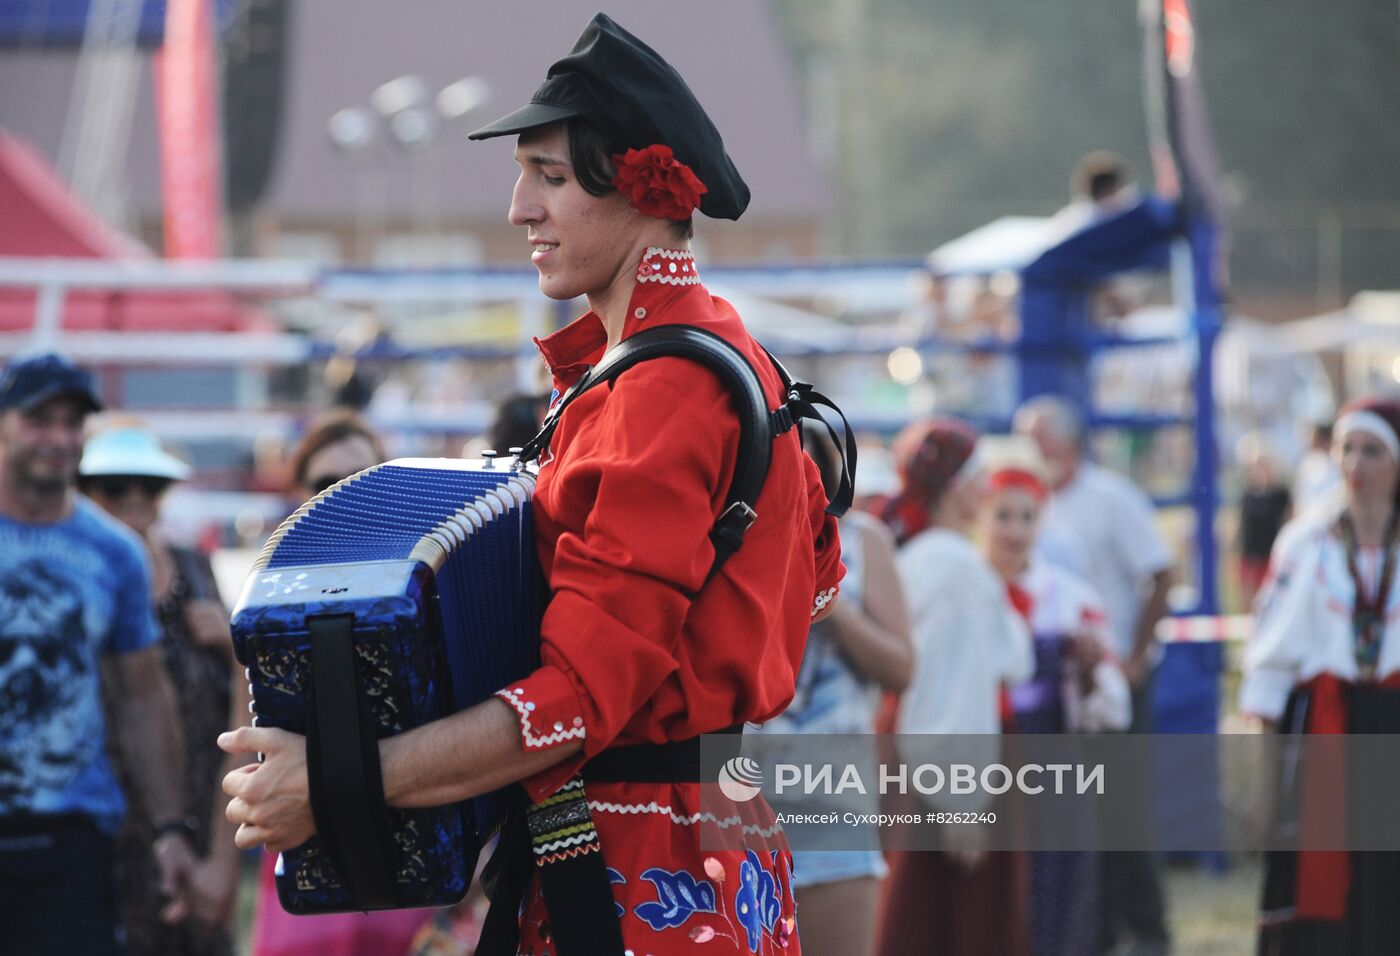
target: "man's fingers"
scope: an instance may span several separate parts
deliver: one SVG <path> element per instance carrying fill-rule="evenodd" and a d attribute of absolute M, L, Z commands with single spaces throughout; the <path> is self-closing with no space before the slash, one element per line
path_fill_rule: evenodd
<path fill-rule="evenodd" d="M 235 844 L 241 850 L 248 850 L 262 846 L 268 842 L 269 834 L 262 828 L 245 823 L 240 825 L 235 834 Z"/>
<path fill-rule="evenodd" d="M 274 831 L 268 828 L 248 823 L 240 824 L 235 834 L 235 843 L 241 851 L 262 847 L 268 852 L 279 853 L 299 845 L 302 841 L 291 841 L 277 836 Z"/>
<path fill-rule="evenodd" d="M 240 797 L 245 793 L 250 781 L 251 774 L 258 770 L 260 765 L 255 763 L 242 765 L 226 774 L 222 782 L 222 791 L 232 797 Z"/>
<path fill-rule="evenodd" d="M 217 740 L 219 747 L 230 753 L 261 753 L 267 755 L 300 745 L 304 738 L 279 728 L 244 726 L 220 734 Z"/>
<path fill-rule="evenodd" d="M 220 734 L 217 741 L 219 747 L 229 753 L 249 753 L 266 752 L 273 749 L 277 741 L 285 732 L 270 728 L 245 726 Z"/>
<path fill-rule="evenodd" d="M 239 825 L 252 824 L 254 815 L 252 807 L 240 797 L 232 797 L 226 806 L 225 815 L 229 822 Z"/>
<path fill-rule="evenodd" d="M 234 840 L 237 847 L 242 850 L 246 850 L 268 845 L 273 836 L 272 831 L 260 824 L 254 809 L 241 799 L 236 797 L 230 800 L 226 808 L 226 818 L 238 826 Z"/>
<path fill-rule="evenodd" d="M 237 767 L 224 777 L 223 790 L 231 797 L 224 811 L 228 820 L 239 826 L 234 843 L 242 849 L 263 845 L 274 851 L 296 846 L 315 832 L 306 798 L 304 740 L 300 736 L 276 728 L 241 728 L 220 736 L 219 745 L 231 753 L 259 751 L 265 754 L 265 762 Z"/>

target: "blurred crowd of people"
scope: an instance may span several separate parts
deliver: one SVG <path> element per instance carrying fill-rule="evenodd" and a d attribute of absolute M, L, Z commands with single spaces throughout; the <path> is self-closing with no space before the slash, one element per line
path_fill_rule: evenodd
<path fill-rule="evenodd" d="M 137 419 L 104 414 L 90 375 L 56 355 L 12 361 L 0 382 L 0 883 L 0 952 L 45 939 L 58 951 L 170 954 L 232 953 L 231 926 L 242 870 L 217 782 L 237 764 L 214 746 L 219 731 L 247 720 L 248 694 L 232 655 L 228 614 L 204 552 L 167 541 L 159 524 L 164 493 L 191 474 Z M 911 423 L 891 446 L 897 490 L 867 498 L 841 522 L 846 579 L 837 611 L 812 629 L 791 706 L 761 732 L 942 734 L 1115 733 L 1150 731 L 1157 622 L 1166 613 L 1173 561 L 1146 493 L 1088 458 L 1084 423 L 1069 403 L 1042 396 L 1016 410 L 1013 437 L 985 437 L 957 418 L 932 418 Z M 1400 644 L 1391 641 L 1400 411 L 1376 401 L 1345 408 L 1335 431 L 1319 425 L 1306 459 L 1291 470 L 1254 434 L 1239 442 L 1238 586 L 1244 601 L 1259 600 L 1261 633 L 1249 644 L 1242 709 L 1292 733 L 1321 730 L 1296 715 L 1325 692 L 1334 710 L 1311 709 L 1307 720 L 1389 727 L 1399 709 L 1387 679 L 1400 663 Z M 799 851 L 793 856 L 804 949 L 810 954 L 1023 953 L 1038 956 L 1168 952 L 1170 942 L 1159 862 L 1147 853 L 990 852 L 979 825 L 947 826 L 937 852 Z M 455 909 L 291 918 L 277 905 L 271 856 L 261 860 L 251 949 L 255 955 L 470 954 L 480 922 L 478 893 Z M 382 439 L 354 412 L 340 411 L 313 423 L 288 462 L 288 498 L 301 502 L 387 457 Z M 1303 901 L 1362 935 L 1379 933 L 1355 887 L 1394 886 L 1400 871 L 1387 864 L 1348 870 L 1352 896 L 1322 898 L 1296 873 L 1319 864 L 1302 854 L 1270 861 L 1269 912 L 1283 912 Z M 492 431 L 463 452 L 521 445 L 536 431 L 546 403 L 537 395 L 504 398 Z M 821 429 L 806 432 L 806 448 L 834 487 L 841 464 Z M 1310 930 L 1268 929 L 1303 952 L 1351 952 L 1307 947 L 1339 930 L 1326 921 Z M 1352 605 L 1326 599 L 1351 589 Z"/>
<path fill-rule="evenodd" d="M 880 729 L 903 734 L 1119 733 L 1149 727 L 1155 626 L 1164 609 L 1171 562 L 1145 494 L 1084 458 L 1083 425 L 1070 405 L 1046 397 L 1019 409 L 1013 439 L 985 439 L 964 421 L 936 418 L 908 425 L 893 445 L 900 490 L 878 507 L 899 545 L 897 563 L 910 617 L 915 670 L 906 690 L 888 701 Z M 1155 861 L 1143 853 L 989 853 L 983 824 L 946 826 L 940 851 L 892 853 L 875 936 L 862 951 L 882 954 L 949 953 L 1073 954 L 1166 952 L 1169 944 L 1160 875 Z M 927 809 L 967 809 L 940 804 L 934 796 Z"/>
<path fill-rule="evenodd" d="M 1154 632 L 1168 608 L 1174 561 L 1148 496 L 1126 478 L 1089 460 L 1084 422 L 1068 402 L 1041 396 L 1016 410 L 1013 438 L 983 437 L 958 418 L 913 422 L 892 445 L 898 491 L 864 500 L 891 533 L 898 584 L 872 601 L 868 557 L 846 556 L 857 582 L 847 590 L 848 612 L 880 617 L 882 627 L 812 640 L 798 685 L 797 719 L 782 718 L 780 732 L 801 732 L 819 699 L 823 715 L 862 715 L 872 686 L 887 692 L 875 729 L 902 734 L 1150 733 L 1159 645 Z M 1400 615 L 1393 588 L 1400 531 L 1400 404 L 1369 397 L 1344 407 L 1335 425 L 1310 422 L 1310 450 L 1291 468 L 1254 432 L 1237 447 L 1237 600 L 1257 615 L 1257 632 L 1247 643 L 1240 710 L 1279 733 L 1391 732 L 1400 713 L 1400 643 L 1387 639 Z M 1171 946 L 1160 860 L 1148 852 L 989 852 L 980 825 L 948 825 L 939 852 L 896 852 L 860 866 L 861 854 L 834 854 L 849 865 L 832 867 L 825 854 L 796 852 L 797 898 L 821 910 L 803 947 L 812 953 L 1009 953 L 1046 954 L 1167 953 Z M 1267 852 L 1259 937 L 1261 953 L 1387 953 L 1400 944 L 1390 906 L 1400 879 L 1396 853 Z M 904 633 L 912 658 L 897 669 L 870 665 L 871 648 L 891 645 Z M 1343 783 L 1329 776 L 1297 787 L 1365 786 L 1364 768 L 1343 768 Z M 1142 818 L 1150 822 L 1154 795 L 1150 781 L 1140 781 Z M 926 810 L 967 809 L 942 795 L 922 798 Z M 1300 822 L 1275 819 L 1271 826 L 1297 829 Z M 844 671 L 826 661 L 834 645 Z M 1088 813 L 1069 825 L 1096 827 Z M 832 732 L 829 725 L 812 719 L 812 731 Z"/>
<path fill-rule="evenodd" d="M 165 955 L 233 953 L 232 922 L 243 870 L 218 782 L 240 762 L 216 747 L 218 733 L 249 720 L 249 690 L 233 657 L 229 615 L 205 552 L 169 541 L 161 529 L 161 507 L 168 489 L 191 476 L 190 466 L 167 451 L 138 419 L 104 411 L 93 377 L 63 357 L 53 354 L 13 360 L 0 378 L 0 831 L 0 952 Z M 410 911 L 303 918 L 288 917 L 277 903 L 271 855 L 261 861 L 252 942 L 255 956 L 315 952 L 322 956 L 471 952 L 478 894 L 450 913 Z M 387 457 L 382 439 L 353 411 L 336 411 L 310 424 L 288 463 L 285 492 L 293 506 Z M 518 395 L 503 400 L 489 440 L 515 446 L 534 434 L 544 405 L 539 396 Z"/>

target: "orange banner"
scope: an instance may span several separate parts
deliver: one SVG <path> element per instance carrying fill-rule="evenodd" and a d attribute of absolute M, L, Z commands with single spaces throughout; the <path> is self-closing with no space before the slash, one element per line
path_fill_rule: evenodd
<path fill-rule="evenodd" d="M 154 60 L 159 131 L 165 251 L 166 258 L 219 258 L 222 254 L 222 196 L 221 151 L 214 22 L 212 0 L 169 0 L 166 17 L 165 41 Z"/>

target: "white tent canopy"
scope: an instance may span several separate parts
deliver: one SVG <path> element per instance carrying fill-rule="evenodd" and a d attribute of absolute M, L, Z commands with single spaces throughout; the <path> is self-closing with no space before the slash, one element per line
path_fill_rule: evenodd
<path fill-rule="evenodd" d="M 1064 226 L 1058 219 L 1051 217 L 1008 216 L 997 219 L 940 246 L 930 253 L 927 260 L 930 270 L 939 275 L 985 275 L 1005 271 L 1019 271 L 1065 236 Z"/>
<path fill-rule="evenodd" d="M 1355 347 L 1370 345 L 1388 345 L 1400 347 L 1400 292 L 1363 292 L 1357 294 L 1346 308 L 1314 317 L 1286 323 L 1277 328 L 1282 338 L 1293 351 L 1314 353 L 1342 351 Z"/>

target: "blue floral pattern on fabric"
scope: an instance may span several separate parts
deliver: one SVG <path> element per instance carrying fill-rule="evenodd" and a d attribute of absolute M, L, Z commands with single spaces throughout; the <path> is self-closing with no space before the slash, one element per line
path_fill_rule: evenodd
<path fill-rule="evenodd" d="M 625 877 L 616 869 L 608 867 L 606 871 L 610 885 L 619 884 L 625 885 L 627 881 Z M 617 918 L 622 919 L 626 912 L 624 906 L 615 900 L 614 902 Z"/>
<path fill-rule="evenodd" d="M 771 850 L 772 870 L 774 875 L 782 886 L 783 898 L 780 902 L 780 910 L 786 907 L 795 911 L 796 902 L 793 892 L 793 873 L 790 857 L 782 855 L 776 850 Z"/>
<path fill-rule="evenodd" d="M 744 929 L 750 951 L 756 954 L 765 931 L 772 932 L 779 918 L 781 910 L 776 883 L 772 874 L 763 865 L 761 859 L 755 851 L 749 850 L 739 868 L 739 885 L 735 898 L 735 907 L 738 920 Z"/>
<path fill-rule="evenodd" d="M 641 877 L 651 882 L 656 888 L 658 900 L 641 903 L 634 910 L 635 915 L 644 921 L 654 930 L 680 926 L 695 913 L 716 913 L 716 893 L 710 881 L 698 880 L 685 870 L 671 871 L 654 867 L 642 872 Z"/>

